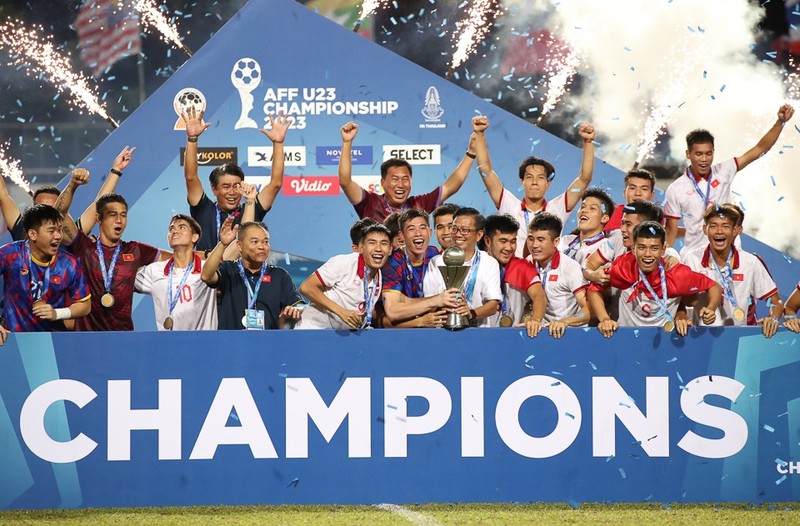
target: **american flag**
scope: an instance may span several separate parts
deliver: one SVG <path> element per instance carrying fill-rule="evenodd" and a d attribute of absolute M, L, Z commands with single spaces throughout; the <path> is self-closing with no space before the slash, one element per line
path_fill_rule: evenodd
<path fill-rule="evenodd" d="M 138 54 L 141 49 L 141 43 L 138 16 L 129 5 L 121 5 L 115 0 L 85 0 L 80 9 L 76 24 L 79 40 L 80 57 L 85 64 L 92 69 L 93 76 L 97 77 L 118 60 L 130 56 Z"/>

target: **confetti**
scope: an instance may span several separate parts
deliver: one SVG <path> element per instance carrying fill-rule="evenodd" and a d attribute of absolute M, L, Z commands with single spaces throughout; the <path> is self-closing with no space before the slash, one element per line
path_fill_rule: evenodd
<path fill-rule="evenodd" d="M 763 429 L 771 433 L 774 433 L 775 429 L 773 427 L 766 424 L 763 427 Z"/>

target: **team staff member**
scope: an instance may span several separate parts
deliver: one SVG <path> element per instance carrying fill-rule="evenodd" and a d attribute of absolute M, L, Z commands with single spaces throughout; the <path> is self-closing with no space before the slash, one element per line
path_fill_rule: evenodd
<path fill-rule="evenodd" d="M 382 274 L 381 270 L 391 252 L 390 233 L 384 225 L 376 224 L 365 227 L 358 252 L 334 256 L 308 277 L 300 287 L 300 292 L 312 302 L 305 310 L 301 319 L 296 325 L 295 329 L 351 329 L 355 330 L 371 327 L 375 313 L 375 306 L 380 297 L 382 284 Z"/>
<path fill-rule="evenodd" d="M 578 203 L 591 181 L 594 167 L 594 144 L 595 131 L 593 125 L 585 124 L 580 126 L 579 134 L 583 141 L 583 156 L 579 174 L 566 191 L 549 201 L 544 197 L 555 176 L 555 169 L 549 161 L 535 157 L 529 157 L 522 161 L 518 173 L 524 193 L 522 201 L 506 189 L 493 169 L 486 142 L 485 133 L 489 126 L 487 116 L 475 116 L 472 123 L 476 138 L 475 145 L 481 178 L 495 206 L 501 214 L 506 213 L 515 218 L 521 224 L 526 226 L 517 233 L 517 257 L 523 257 L 529 225 L 535 215 L 544 212 L 552 213 L 564 224 L 569 214 Z"/>
<path fill-rule="evenodd" d="M 96 220 L 99 224 L 99 235 L 96 239 L 90 238 L 72 222 L 65 223 L 69 236 L 75 237 L 67 249 L 78 258 L 84 269 L 92 296 L 92 310 L 89 316 L 76 320 L 75 331 L 129 331 L 134 329 L 132 311 L 135 277 L 139 268 L 155 261 L 169 259 L 172 254 L 147 244 L 135 241 L 121 241 L 128 221 L 128 208 L 126 200 L 119 194 L 111 193 L 101 196 L 96 202 L 96 218 L 84 227 L 91 230 Z"/>
<path fill-rule="evenodd" d="M 589 311 L 586 301 L 586 288 L 588 284 L 583 277 L 580 265 L 557 250 L 560 233 L 564 227 L 561 220 L 553 214 L 545 212 L 535 216 L 529 225 L 527 241 L 529 253 L 528 261 L 534 264 L 540 277 L 547 301 L 544 318 L 539 319 L 532 317 L 525 323 L 529 337 L 535 337 L 546 322 L 550 336 L 557 339 L 563 336 L 567 327 L 579 327 L 589 323 Z"/>
<path fill-rule="evenodd" d="M 685 229 L 684 248 L 686 252 L 702 247 L 706 244 L 703 232 L 703 218 L 706 210 L 710 204 L 731 203 L 731 185 L 736 173 L 768 152 L 778 139 L 784 126 L 793 116 L 795 108 L 785 103 L 777 112 L 777 120 L 770 129 L 755 146 L 740 156 L 732 158 L 721 163 L 714 164 L 714 136 L 706 130 L 698 129 L 691 132 L 686 136 L 687 147 L 686 156 L 690 163 L 684 174 L 670 184 L 666 192 L 666 202 L 664 213 L 666 220 L 667 246 L 673 246 L 677 238 L 681 237 L 678 223 L 682 217 Z"/>
<path fill-rule="evenodd" d="M 484 251 L 479 250 L 477 246 L 484 233 L 484 218 L 475 208 L 463 207 L 454 214 L 452 233 L 455 245 L 465 251 L 465 265 L 471 267 L 464 282 L 462 299 L 455 311 L 468 318 L 470 324 L 482 327 L 491 327 L 496 320 L 497 311 L 503 298 L 500 286 L 500 271 L 498 262 Z M 430 261 L 423 280 L 424 296 L 429 297 L 434 296 L 446 291 L 444 279 L 438 267 L 444 266 L 443 255 L 438 255 Z"/>
<path fill-rule="evenodd" d="M 61 215 L 55 208 L 47 205 L 34 205 L 22 214 L 22 224 L 28 237 L 28 241 L 17 241 L 0 247 L 0 271 L 5 283 L 4 326 L 0 326 L 0 345 L 5 342 L 8 332 L 44 332 L 64 329 L 61 320 L 84 317 L 89 313 L 91 306 L 89 291 L 80 264 L 73 256 L 59 249 L 62 240 Z"/>
<path fill-rule="evenodd" d="M 721 289 L 713 280 L 680 264 L 667 270 L 663 260 L 665 249 L 665 230 L 659 223 L 648 221 L 639 224 L 633 231 L 633 250 L 614 260 L 610 269 L 610 285 L 621 290 L 619 302 L 619 320 L 615 321 L 609 315 L 604 304 L 602 293 L 605 286 L 592 283 L 587 291 L 590 309 L 599 322 L 598 329 L 604 337 L 611 337 L 619 326 L 662 326 L 667 333 L 675 329 L 681 336 L 685 336 L 691 323 L 686 314 L 685 305 L 694 301 L 697 294 L 708 291 L 708 303 L 700 309 L 698 315 L 706 325 L 714 324 L 716 316 L 715 312 L 721 302 Z"/>
<path fill-rule="evenodd" d="M 158 330 L 216 330 L 218 325 L 217 317 L 216 294 L 200 279 L 204 262 L 193 249 L 201 234 L 201 227 L 192 217 L 182 214 L 176 214 L 170 220 L 167 237 L 169 245 L 173 252 L 173 257 L 166 261 L 155 262 L 139 269 L 136 276 L 135 288 L 137 292 L 152 296 L 157 327 Z"/>
<path fill-rule="evenodd" d="M 757 256 L 733 246 L 734 239 L 742 232 L 739 210 L 730 204 L 724 204 L 717 207 L 710 207 L 704 218 L 704 228 L 708 241 L 706 248 L 689 252 L 684 258 L 684 263 L 693 270 L 710 278 L 719 284 L 723 292 L 723 299 L 716 313 L 715 326 L 747 326 L 747 312 L 751 297 L 767 301 L 770 306 L 770 315 L 761 320 L 763 335 L 768 338 L 772 337 L 777 330 L 783 311 L 783 305 L 776 285 L 764 264 Z M 701 295 L 699 301 L 701 305 L 705 298 Z"/>
<path fill-rule="evenodd" d="M 212 124 L 202 122 L 204 112 L 197 113 L 195 108 L 190 108 L 187 113 L 181 115 L 186 125 L 187 139 L 184 164 L 184 172 L 191 215 L 201 225 L 203 233 L 197 245 L 197 251 L 209 251 L 217 244 L 221 226 L 226 216 L 233 216 L 236 224 L 253 220 L 261 222 L 271 208 L 280 190 L 284 174 L 284 154 L 283 147 L 286 134 L 293 121 L 279 113 L 276 118 L 269 114 L 271 130 L 260 129 L 273 142 L 273 156 L 270 182 L 262 187 L 256 198 L 253 218 L 243 217 L 244 205 L 239 187 L 244 180 L 244 173 L 237 164 L 227 163 L 213 170 L 209 178 L 211 189 L 216 201 L 212 202 L 203 189 L 202 184 L 198 176 L 198 137 Z"/>
<path fill-rule="evenodd" d="M 368 192 L 352 180 L 352 145 L 358 131 L 358 125 L 351 121 L 341 127 L 342 147 L 339 168 L 339 180 L 340 186 L 360 218 L 371 217 L 382 223 L 392 212 L 401 212 L 413 208 L 420 208 L 430 213 L 439 205 L 457 192 L 462 187 L 471 168 L 475 155 L 471 137 L 469 146 L 461 163 L 442 185 L 426 194 L 411 196 L 412 174 L 412 167 L 406 160 L 394 158 L 383 162 L 381 166 L 381 185 L 384 191 L 384 195 Z"/>
<path fill-rule="evenodd" d="M 209 255 L 201 273 L 201 279 L 211 287 L 218 289 L 221 297 L 218 307 L 218 329 L 223 330 L 237 330 L 246 329 L 257 330 L 282 328 L 287 320 L 299 320 L 301 311 L 296 307 L 302 300 L 288 273 L 283 269 L 266 263 L 270 250 L 270 235 L 266 226 L 255 221 L 234 226 L 234 218 L 229 216 L 224 222 L 220 231 L 220 242 Z M 234 261 L 221 261 L 225 250 L 235 240 L 241 258 Z"/>

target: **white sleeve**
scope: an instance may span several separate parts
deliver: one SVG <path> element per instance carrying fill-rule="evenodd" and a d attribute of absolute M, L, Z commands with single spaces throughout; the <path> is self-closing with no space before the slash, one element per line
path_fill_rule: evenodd
<path fill-rule="evenodd" d="M 501 214 L 508 214 L 516 218 L 521 209 L 521 200 L 514 195 L 511 191 L 504 187 L 502 193 L 501 199 L 499 204 L 498 211 Z"/>
<path fill-rule="evenodd" d="M 500 285 L 500 271 L 498 262 L 493 258 L 487 254 L 483 253 L 486 257 L 486 263 L 490 263 L 487 266 L 485 276 L 485 286 L 481 292 L 481 297 L 482 303 L 492 300 L 502 301 L 502 293 Z"/>
<path fill-rule="evenodd" d="M 316 274 L 326 288 L 331 288 L 343 278 L 343 272 L 347 273 L 347 264 L 349 259 L 352 259 L 352 254 L 346 254 L 332 257 L 316 270 Z"/>
<path fill-rule="evenodd" d="M 753 295 L 757 298 L 763 300 L 770 296 L 777 291 L 777 286 L 762 261 L 755 256 L 753 256 L 756 260 L 753 266 Z"/>
<path fill-rule="evenodd" d="M 665 218 L 676 218 L 680 219 L 681 215 L 680 206 L 678 202 L 678 197 L 675 188 L 675 181 L 668 186 L 665 196 L 665 201 L 663 207 L 663 213 Z"/>
<path fill-rule="evenodd" d="M 140 293 L 145 294 L 151 294 L 153 281 L 151 269 L 151 264 L 138 269 L 135 281 L 135 290 Z"/>
<path fill-rule="evenodd" d="M 678 251 L 672 247 L 667 247 L 665 251 L 664 257 L 672 257 L 676 258 L 679 262 L 682 262 L 681 257 Z M 693 268 L 694 271 L 698 270 L 695 268 Z"/>
<path fill-rule="evenodd" d="M 430 260 L 423 281 L 423 290 L 425 298 L 437 295 L 445 290 L 445 285 L 444 280 L 438 268 L 438 264 L 442 259 L 438 256 Z"/>

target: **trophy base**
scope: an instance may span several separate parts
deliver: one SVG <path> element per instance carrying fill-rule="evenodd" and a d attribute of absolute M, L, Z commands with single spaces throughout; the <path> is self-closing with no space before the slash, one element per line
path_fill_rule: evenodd
<path fill-rule="evenodd" d="M 469 322 L 466 316 L 458 314 L 454 312 L 449 312 L 447 320 L 443 327 L 448 330 L 454 331 L 463 329 L 469 327 Z"/>

